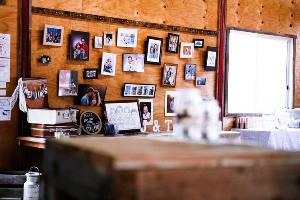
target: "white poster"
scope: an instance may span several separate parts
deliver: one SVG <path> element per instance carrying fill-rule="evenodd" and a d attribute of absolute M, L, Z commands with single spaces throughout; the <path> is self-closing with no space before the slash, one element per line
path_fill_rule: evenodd
<path fill-rule="evenodd" d="M 10 35 L 8 34 L 1 34 L 0 32 L 0 57 L 5 58 L 10 58 Z"/>
<path fill-rule="evenodd" d="M 4 58 L 0 58 L 0 82 L 10 82 L 10 59 Z"/>
<path fill-rule="evenodd" d="M 7 121 L 11 120 L 11 110 L 0 109 L 0 121 Z"/>

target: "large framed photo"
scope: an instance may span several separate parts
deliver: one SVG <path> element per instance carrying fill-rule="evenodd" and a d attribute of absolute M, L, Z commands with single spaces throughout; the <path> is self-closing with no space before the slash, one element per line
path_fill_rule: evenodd
<path fill-rule="evenodd" d="M 170 33 L 168 33 L 167 44 L 167 51 L 173 53 L 177 53 L 179 48 L 179 35 Z"/>
<path fill-rule="evenodd" d="M 176 116 L 175 109 L 176 100 L 177 96 L 177 91 L 166 91 L 165 98 L 165 116 L 169 117 Z"/>
<path fill-rule="evenodd" d="M 49 25 L 46 24 L 44 28 L 43 43 L 43 45 L 60 46 L 62 46 L 63 42 L 64 31 L 64 27 L 61 26 Z"/>
<path fill-rule="evenodd" d="M 196 64 L 186 64 L 185 67 L 185 80 L 195 80 L 196 76 Z"/>
<path fill-rule="evenodd" d="M 97 85 L 83 84 L 79 84 L 78 87 L 78 95 L 75 100 L 75 104 L 77 105 L 86 106 L 99 106 L 103 103 L 105 98 L 106 92 L 107 87 L 103 85 Z"/>
<path fill-rule="evenodd" d="M 138 101 L 106 101 L 105 104 L 105 111 L 107 120 L 109 124 L 112 124 L 116 126 L 119 131 L 120 134 L 124 133 L 135 132 L 139 132 L 142 126 L 141 121 L 139 109 Z"/>
<path fill-rule="evenodd" d="M 208 71 L 214 71 L 216 70 L 217 58 L 217 51 L 218 49 L 216 47 L 212 47 L 208 46 L 207 48 L 206 59 L 205 70 Z"/>
<path fill-rule="evenodd" d="M 153 125 L 153 114 L 154 116 L 153 109 L 154 111 L 153 104 L 153 99 L 139 99 L 139 106 L 140 114 L 143 124 L 146 123 L 146 125 Z"/>
<path fill-rule="evenodd" d="M 94 48 L 98 49 L 103 48 L 103 37 L 101 36 L 95 36 L 94 39 Z"/>
<path fill-rule="evenodd" d="M 162 49 L 163 39 L 161 38 L 152 37 L 148 36 L 147 39 L 145 47 L 145 63 L 150 64 L 155 64 L 160 65 L 161 63 Z"/>
<path fill-rule="evenodd" d="M 139 84 L 129 83 L 125 83 L 124 86 L 123 96 L 128 97 L 143 97 L 154 98 L 155 96 L 156 89 L 156 85 L 154 84 Z"/>
<path fill-rule="evenodd" d="M 101 65 L 101 73 L 102 75 L 115 76 L 116 60 L 116 54 L 104 52 L 103 53 Z"/>
<path fill-rule="evenodd" d="M 180 54 L 180 58 L 192 58 L 194 53 L 194 43 L 181 42 Z"/>
<path fill-rule="evenodd" d="M 88 32 L 74 31 L 72 29 L 71 33 L 70 44 L 70 56 L 71 60 L 77 60 L 88 61 L 89 59 L 89 39 L 90 35 Z"/>
<path fill-rule="evenodd" d="M 92 68 L 88 69 L 84 69 L 83 74 L 83 78 L 86 79 L 98 79 L 98 69 L 96 68 Z"/>
<path fill-rule="evenodd" d="M 203 48 L 204 46 L 204 39 L 193 39 L 194 44 L 194 48 Z"/>
<path fill-rule="evenodd" d="M 59 75 L 58 92 L 58 96 L 77 96 L 78 92 L 78 72 L 73 70 L 59 70 Z"/>
<path fill-rule="evenodd" d="M 123 71 L 126 72 L 144 72 L 144 54 L 123 54 Z"/>
<path fill-rule="evenodd" d="M 105 32 L 104 35 L 104 46 L 114 46 L 115 42 L 114 36 L 114 32 Z"/>
<path fill-rule="evenodd" d="M 165 64 L 164 67 L 163 71 L 162 84 L 164 86 L 175 87 L 176 85 L 177 68 L 178 65 L 176 64 Z"/>
<path fill-rule="evenodd" d="M 137 45 L 137 36 L 138 32 L 137 29 L 136 29 L 118 28 L 117 42 L 117 46 L 120 47 L 136 47 Z"/>

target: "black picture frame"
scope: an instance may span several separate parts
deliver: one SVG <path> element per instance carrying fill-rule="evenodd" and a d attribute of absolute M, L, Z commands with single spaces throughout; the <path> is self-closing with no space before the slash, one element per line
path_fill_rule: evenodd
<path fill-rule="evenodd" d="M 204 65 L 205 66 L 204 69 L 206 71 L 216 71 L 217 64 L 218 58 L 218 48 L 216 47 L 212 47 L 208 46 L 207 49 L 205 57 L 206 57 Z"/>
<path fill-rule="evenodd" d="M 84 69 L 83 72 L 83 79 L 98 79 L 98 72 L 99 74 L 98 68 L 91 68 L 87 69 Z"/>
<path fill-rule="evenodd" d="M 145 43 L 145 64 L 149 64 L 160 65 L 161 63 L 162 52 L 163 40 L 162 38 L 153 37 L 151 36 L 147 36 L 147 39 Z M 158 41 L 160 42 L 160 46 L 158 52 L 156 53 L 159 53 L 158 58 L 155 58 L 158 61 L 153 61 L 154 60 L 154 57 L 152 61 L 151 60 L 152 59 L 149 51 L 152 46 L 152 45 L 148 43 L 153 40 L 154 40 L 158 42 Z M 155 57 L 155 52 L 153 53 L 154 55 Z M 150 47 L 149 49 L 149 45 L 151 45 Z"/>
<path fill-rule="evenodd" d="M 6 5 L 6 0 L 0 0 L 0 5 Z"/>
<path fill-rule="evenodd" d="M 179 38 L 180 40 L 180 35 L 171 33 L 168 33 L 167 41 L 166 46 L 166 51 L 172 53 L 178 53 L 179 49 L 179 45 L 180 43 Z M 177 37 L 177 42 L 175 50 L 171 50 L 170 44 L 171 40 L 170 42 L 171 37 Z"/>
<path fill-rule="evenodd" d="M 203 48 L 204 46 L 204 39 L 193 39 L 194 47 L 195 48 Z M 198 45 L 197 42 L 201 42 L 201 45 Z"/>
<path fill-rule="evenodd" d="M 69 48 L 69 55 L 71 60 L 85 61 L 89 61 L 90 48 L 89 47 L 90 33 L 88 32 L 77 31 L 71 30 Z M 84 53 L 80 53 L 79 49 L 80 49 L 82 48 L 85 50 Z M 84 39 L 84 43 L 83 45 L 82 39 Z"/>
<path fill-rule="evenodd" d="M 156 92 L 156 84 L 146 84 L 128 83 L 124 83 L 123 92 L 123 96 L 126 97 L 136 97 L 151 98 L 155 98 Z M 147 93 L 145 96 L 145 87 L 147 87 Z M 142 93 L 139 92 L 141 88 L 142 92 Z M 153 89 L 152 91 L 150 90 Z"/>

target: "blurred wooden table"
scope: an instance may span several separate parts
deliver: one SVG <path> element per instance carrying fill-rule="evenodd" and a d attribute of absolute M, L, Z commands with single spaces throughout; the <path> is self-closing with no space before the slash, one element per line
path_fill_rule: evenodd
<path fill-rule="evenodd" d="M 213 145 L 182 142 L 151 140 L 140 137 L 123 137 L 115 138 L 87 137 L 85 138 L 73 138 L 66 140 L 52 140 L 47 143 L 45 153 L 44 173 L 46 182 L 46 192 L 48 199 L 107 199 L 164 200 L 168 199 L 177 200 L 187 199 L 192 200 L 225 200 L 240 199 L 244 200 L 263 199 L 300 199 L 300 153 L 279 152 L 247 146 L 225 144 L 221 145 Z"/>
<path fill-rule="evenodd" d="M 18 145 L 21 146 L 36 148 L 43 149 L 45 148 L 46 140 L 46 138 L 41 138 L 35 137 L 25 136 L 23 137 L 17 137 Z"/>

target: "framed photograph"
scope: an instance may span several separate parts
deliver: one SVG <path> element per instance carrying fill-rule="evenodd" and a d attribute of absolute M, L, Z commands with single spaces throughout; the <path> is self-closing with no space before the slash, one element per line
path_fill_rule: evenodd
<path fill-rule="evenodd" d="M 58 92 L 58 96 L 77 96 L 78 92 L 78 72 L 73 70 L 59 70 L 59 75 Z"/>
<path fill-rule="evenodd" d="M 138 100 L 139 104 L 139 109 L 141 118 L 143 123 L 142 123 L 143 125 L 145 121 L 146 123 L 146 125 L 153 125 L 153 109 L 154 111 L 153 104 L 153 99 L 140 99 Z"/>
<path fill-rule="evenodd" d="M 214 71 L 216 70 L 217 58 L 217 50 L 219 50 L 215 47 L 209 47 L 208 45 L 207 49 L 206 58 L 205 70 L 208 71 Z"/>
<path fill-rule="evenodd" d="M 123 54 L 123 71 L 126 72 L 144 72 L 144 54 Z"/>
<path fill-rule="evenodd" d="M 104 46 L 114 46 L 115 42 L 114 39 L 114 32 L 105 32 L 104 35 Z"/>
<path fill-rule="evenodd" d="M 139 109 L 139 106 L 138 101 L 106 101 L 105 104 L 105 111 L 107 120 L 109 124 L 114 124 L 118 129 L 120 134 L 124 133 L 135 132 L 140 132 L 141 127 L 142 127 Z"/>
<path fill-rule="evenodd" d="M 101 66 L 101 74 L 104 75 L 115 76 L 116 59 L 116 54 L 111 53 L 103 52 Z"/>
<path fill-rule="evenodd" d="M 87 32 L 73 31 L 72 29 L 71 33 L 70 44 L 70 56 L 71 60 L 77 60 L 88 61 L 89 59 L 89 40 L 90 34 Z"/>
<path fill-rule="evenodd" d="M 168 33 L 167 43 L 167 47 L 166 48 L 167 52 L 176 53 L 178 52 L 179 46 L 179 35 L 170 33 Z"/>
<path fill-rule="evenodd" d="M 154 84 L 139 84 L 129 83 L 125 83 L 124 86 L 123 96 L 128 97 L 143 97 L 154 98 L 155 96 L 156 89 L 156 85 Z"/>
<path fill-rule="evenodd" d="M 94 39 L 94 48 L 99 49 L 103 48 L 103 37 L 101 36 L 95 36 Z"/>
<path fill-rule="evenodd" d="M 176 64 L 165 64 L 163 69 L 162 86 L 175 87 L 176 85 L 177 68 L 178 65 Z"/>
<path fill-rule="evenodd" d="M 103 104 L 105 98 L 106 92 L 107 87 L 103 85 L 97 85 L 83 84 L 79 84 L 78 87 L 78 95 L 75 100 L 75 104 L 77 105 L 86 106 L 99 106 Z"/>
<path fill-rule="evenodd" d="M 117 47 L 136 47 L 137 45 L 137 36 L 138 32 L 137 29 L 136 29 L 118 28 L 117 43 Z"/>
<path fill-rule="evenodd" d="M 93 68 L 89 69 L 84 69 L 83 74 L 83 78 L 86 79 L 98 79 L 98 69 L 96 68 Z"/>
<path fill-rule="evenodd" d="M 196 64 L 186 64 L 185 67 L 185 80 L 195 80 L 196 78 Z"/>
<path fill-rule="evenodd" d="M 197 77 L 196 80 L 196 86 L 201 86 L 206 85 L 206 78 L 204 77 Z"/>
<path fill-rule="evenodd" d="M 163 39 L 161 38 L 152 37 L 148 36 L 147 39 L 145 47 L 145 63 L 150 64 L 155 64 L 160 65 L 161 63 L 162 49 Z"/>
<path fill-rule="evenodd" d="M 60 46 L 62 46 L 63 42 L 64 31 L 64 27 L 60 26 L 48 25 L 46 24 L 44 28 L 43 43 L 43 45 Z"/>
<path fill-rule="evenodd" d="M 194 43 L 181 42 L 180 54 L 180 58 L 191 58 L 193 57 L 194 49 Z"/>
<path fill-rule="evenodd" d="M 175 109 L 176 99 L 177 95 L 177 91 L 166 91 L 165 98 L 165 116 L 168 117 L 176 116 Z"/>
<path fill-rule="evenodd" d="M 195 39 L 193 40 L 194 44 L 194 48 L 203 48 L 204 46 L 204 39 Z"/>

